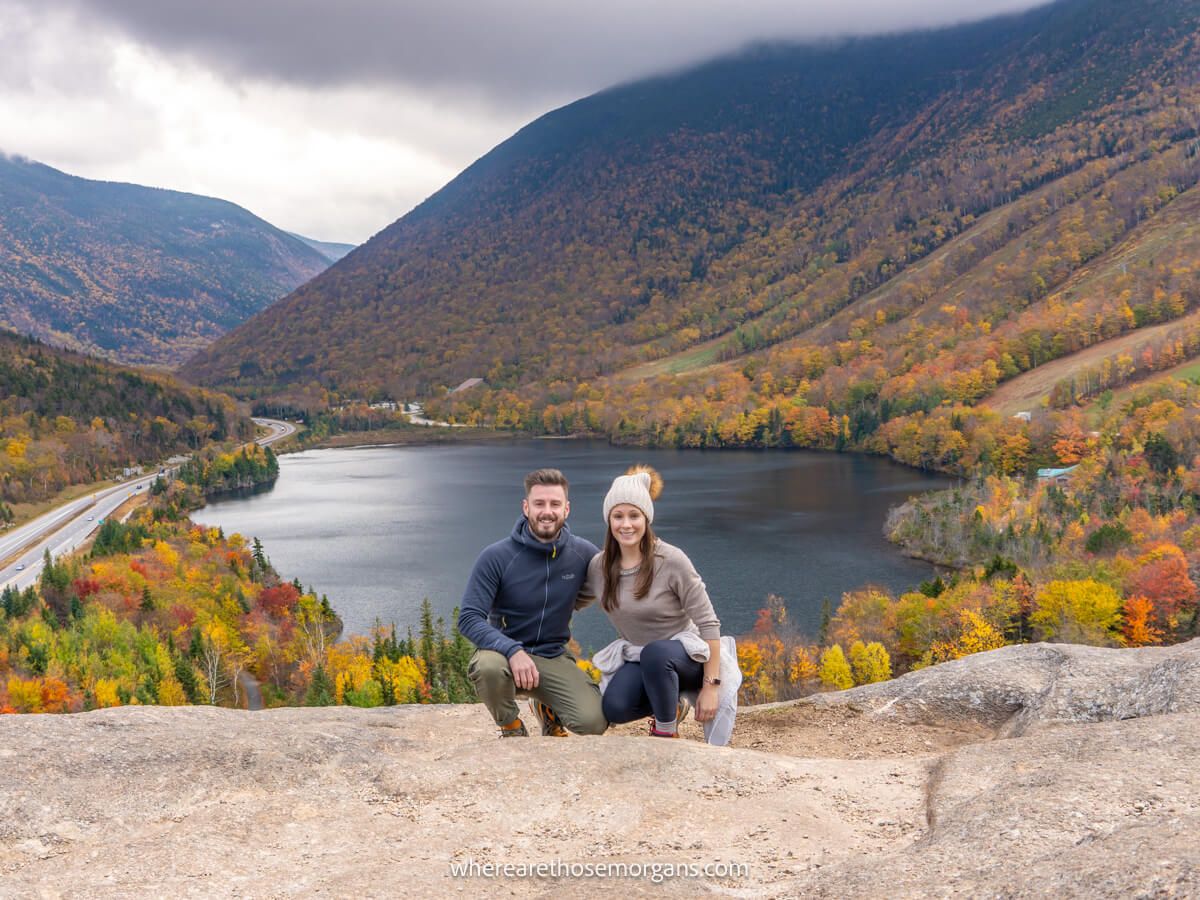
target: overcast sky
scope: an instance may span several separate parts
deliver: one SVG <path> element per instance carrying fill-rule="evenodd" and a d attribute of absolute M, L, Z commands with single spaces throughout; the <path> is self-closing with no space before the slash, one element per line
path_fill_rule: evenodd
<path fill-rule="evenodd" d="M 557 106 L 615 84 L 737 50 L 751 42 L 891 31 L 963 21 L 1036 6 L 1041 0 L 738 0 L 609 0 L 605 4 L 561 0 L 0 0 L 0 148 L 85 177 L 125 181 L 217 196 L 237 203 L 283 228 L 326 240 L 360 242 L 398 218 L 528 121 Z"/>

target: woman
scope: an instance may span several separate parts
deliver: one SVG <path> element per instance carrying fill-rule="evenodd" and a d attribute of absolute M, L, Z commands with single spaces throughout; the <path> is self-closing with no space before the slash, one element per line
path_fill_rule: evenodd
<path fill-rule="evenodd" d="M 623 723 L 652 714 L 651 736 L 677 737 L 678 720 L 686 713 L 686 703 L 680 704 L 680 691 L 699 691 L 695 718 L 702 723 L 712 719 L 718 708 L 721 661 L 720 625 L 701 578 L 684 552 L 654 536 L 651 526 L 654 518 L 653 500 L 659 495 L 663 483 L 657 472 L 646 466 L 636 466 L 614 480 L 603 506 L 607 530 L 603 550 L 592 559 L 588 571 L 588 592 L 598 598 L 622 639 L 597 655 L 597 665 L 611 675 L 606 681 L 603 699 L 604 717 L 611 723 Z M 602 654 L 616 665 L 599 665 Z"/>

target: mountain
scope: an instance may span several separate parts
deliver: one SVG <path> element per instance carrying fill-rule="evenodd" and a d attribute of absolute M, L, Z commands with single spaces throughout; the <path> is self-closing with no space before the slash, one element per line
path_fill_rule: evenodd
<path fill-rule="evenodd" d="M 333 396 L 430 396 L 430 409 L 457 419 L 553 431 L 602 430 L 618 436 L 701 444 L 867 442 L 884 423 L 956 401 L 976 404 L 1000 381 L 1130 329 L 1173 319 L 1200 302 L 1194 266 L 1195 230 L 1170 211 L 1200 180 L 1197 146 L 1200 11 L 1185 0 L 1061 0 L 1023 14 L 937 31 L 800 46 L 766 46 L 686 71 L 611 89 L 545 115 L 479 160 L 446 187 L 335 266 L 187 362 L 187 376 L 249 396 L 312 403 Z M 439 400 L 438 392 L 473 376 L 490 387 Z"/>
<path fill-rule="evenodd" d="M 316 240 L 293 232 L 288 233 L 319 252 L 331 262 L 336 262 L 355 249 L 357 245 Z"/>
<path fill-rule="evenodd" d="M 41 343 L 35 339 L 0 330 L 0 464 L 0 524 L 6 505 L 44 501 L 68 485 L 99 481 L 130 465 L 158 462 L 178 453 L 189 453 L 213 441 L 252 440 L 255 430 L 252 422 L 229 396 L 182 385 L 166 374 L 127 368 Z"/>
<path fill-rule="evenodd" d="M 70 348 L 126 362 L 170 365 L 178 362 L 325 269 L 330 261 L 324 254 L 230 202 L 180 192 L 78 178 L 26 159 L 0 156 L 0 325 Z"/>

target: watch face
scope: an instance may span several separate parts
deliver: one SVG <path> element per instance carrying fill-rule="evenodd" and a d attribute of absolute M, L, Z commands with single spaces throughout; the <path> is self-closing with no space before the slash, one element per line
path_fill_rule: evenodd
<path fill-rule="evenodd" d="M 718 686 L 722 683 L 720 678 L 704 678 L 705 683 Z"/>

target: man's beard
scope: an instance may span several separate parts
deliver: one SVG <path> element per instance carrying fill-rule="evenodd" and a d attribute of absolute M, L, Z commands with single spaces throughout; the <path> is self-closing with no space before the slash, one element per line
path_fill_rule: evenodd
<path fill-rule="evenodd" d="M 563 519 L 555 517 L 555 518 L 542 520 L 536 519 L 530 519 L 529 522 L 531 530 L 536 537 L 543 540 L 547 540 L 555 538 L 561 530 L 564 523 Z"/>

